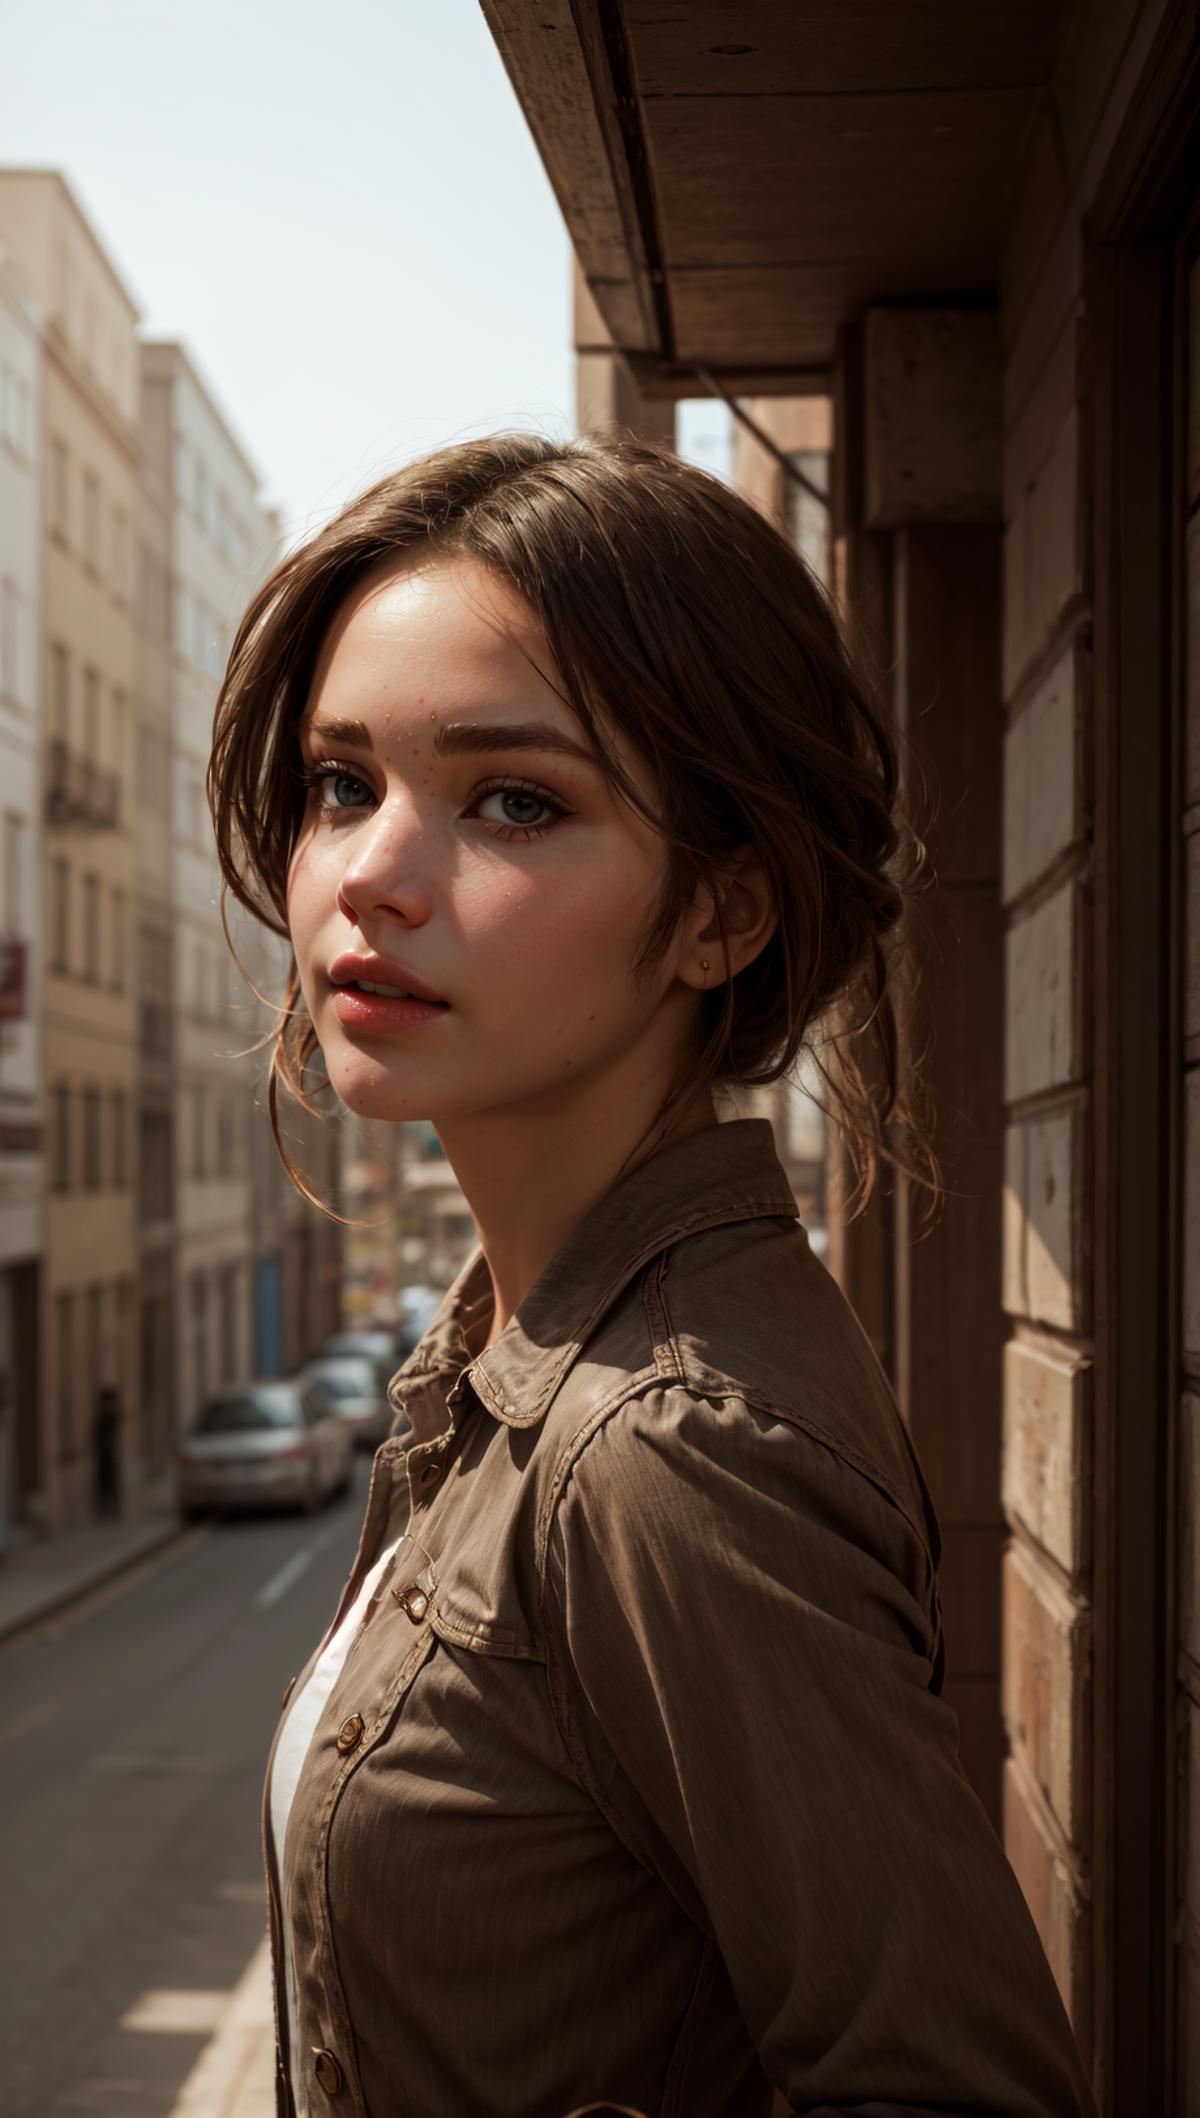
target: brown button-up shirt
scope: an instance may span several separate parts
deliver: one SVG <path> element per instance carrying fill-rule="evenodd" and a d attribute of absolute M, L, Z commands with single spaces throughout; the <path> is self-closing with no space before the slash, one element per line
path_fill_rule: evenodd
<path fill-rule="evenodd" d="M 767 2118 L 775 2085 L 795 2113 L 964 2113 L 1056 2118 L 1093 2109 L 1065 2016 L 1019 1888 L 958 1762 L 955 1719 L 942 1700 L 937 1528 L 910 1442 L 880 1368 L 842 1296 L 809 1247 L 766 1120 L 740 1119 L 683 1138 L 631 1172 L 583 1219 L 489 1350 L 490 1274 L 477 1252 L 390 1390 L 412 1427 L 377 1451 L 360 1547 L 340 1607 L 346 1610 L 402 1504 L 410 1529 L 331 1693 L 300 1778 L 283 1850 L 266 1843 L 280 2022 L 281 1923 L 287 1922 L 298 1974 L 299 2049 L 280 2063 L 279 2110 L 373 2118 L 557 2118 L 588 2103 L 629 2105 L 655 2118 Z"/>

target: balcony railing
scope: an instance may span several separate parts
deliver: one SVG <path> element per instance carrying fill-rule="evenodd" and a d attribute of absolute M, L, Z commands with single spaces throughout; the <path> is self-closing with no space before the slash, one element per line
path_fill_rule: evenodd
<path fill-rule="evenodd" d="M 47 822 L 53 824 L 77 823 L 95 828 L 115 828 L 119 822 L 120 802 L 120 781 L 116 772 L 98 765 L 91 759 L 73 749 L 60 738 L 50 738 L 47 748 L 46 810 Z"/>

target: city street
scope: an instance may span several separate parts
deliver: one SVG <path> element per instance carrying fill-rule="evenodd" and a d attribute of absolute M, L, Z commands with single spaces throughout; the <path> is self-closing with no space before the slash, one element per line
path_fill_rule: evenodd
<path fill-rule="evenodd" d="M 206 1525 L 71 1610 L 13 1641 L 0 1655 L 0 1796 L 5 1822 L 0 1884 L 6 1911 L 0 1957 L 6 2035 L 4 2105 L 7 2118 L 60 2118 L 84 2112 L 119 2118 L 215 2117 L 236 2106 L 196 2096 L 195 2073 L 263 1939 L 265 1915 L 259 1837 L 259 1808 L 264 1763 L 284 1687 L 325 1627 L 353 1554 L 369 1468 L 359 1459 L 354 1497 L 309 1518 L 231 1520 Z"/>

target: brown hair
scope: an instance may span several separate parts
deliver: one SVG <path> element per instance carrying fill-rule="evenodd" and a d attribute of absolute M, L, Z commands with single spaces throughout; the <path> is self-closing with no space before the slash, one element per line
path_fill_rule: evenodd
<path fill-rule="evenodd" d="M 886 1161 L 936 1190 L 937 1174 L 910 1067 L 901 1065 L 896 1026 L 900 920 L 922 869 L 922 850 L 901 816 L 896 744 L 847 651 L 828 597 L 784 534 L 717 479 L 637 436 L 614 433 L 560 443 L 521 433 L 465 443 L 427 455 L 378 481 L 278 566 L 255 595 L 237 631 L 216 709 L 208 787 L 224 884 L 257 917 L 285 937 L 287 872 L 305 801 L 296 770 L 296 727 L 328 627 L 356 582 L 381 560 L 422 549 L 473 555 L 520 593 L 539 621 L 568 701 L 615 788 L 660 831 L 668 851 L 663 893 L 634 970 L 652 970 L 703 881 L 717 890 L 721 861 L 750 844 L 765 868 L 779 924 L 760 954 L 733 978 L 727 978 L 701 1000 L 699 1048 L 664 1109 L 680 1108 L 701 1086 L 763 1085 L 787 1075 L 806 1048 L 822 1079 L 856 1174 L 850 1210 L 864 1206 Z M 317 1044 L 292 959 L 273 1043 L 268 1091 L 276 1143 L 294 1181 L 313 1198 L 278 1133 L 277 1081 L 307 1109 L 306 1071 Z M 645 805 L 603 736 L 605 712 L 650 763 L 659 793 L 657 811 Z"/>

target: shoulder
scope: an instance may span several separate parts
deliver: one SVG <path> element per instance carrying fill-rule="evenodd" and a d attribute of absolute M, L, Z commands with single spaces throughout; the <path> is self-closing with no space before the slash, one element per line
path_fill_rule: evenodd
<path fill-rule="evenodd" d="M 730 1476 L 751 1491 L 769 1489 L 774 1479 L 796 1499 L 806 1486 L 837 1492 L 839 1506 L 882 1521 L 898 1515 L 937 1565 L 938 1527 L 917 1460 L 886 1377 L 848 1304 L 794 1220 L 764 1218 L 686 1236 L 665 1249 L 628 1288 L 563 1380 L 553 1411 L 555 1473 L 542 1509 L 543 1529 L 568 1484 L 612 1479 L 626 1486 L 625 1503 L 686 1480 L 700 1497 Z"/>

